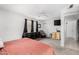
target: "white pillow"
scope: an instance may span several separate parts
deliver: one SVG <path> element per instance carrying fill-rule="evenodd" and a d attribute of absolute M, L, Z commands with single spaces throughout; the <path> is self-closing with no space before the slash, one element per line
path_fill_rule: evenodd
<path fill-rule="evenodd" d="M 0 48 L 3 48 L 4 46 L 4 44 L 1 38 L 0 39 Z"/>

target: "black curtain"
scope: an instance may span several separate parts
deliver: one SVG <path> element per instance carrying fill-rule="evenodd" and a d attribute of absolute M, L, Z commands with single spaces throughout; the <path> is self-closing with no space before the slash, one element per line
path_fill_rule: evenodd
<path fill-rule="evenodd" d="M 24 37 L 27 32 L 27 19 L 25 19 L 24 28 L 23 34 L 22 37 Z"/>
<path fill-rule="evenodd" d="M 24 31 L 24 33 L 27 33 L 27 19 L 25 19 Z"/>
<path fill-rule="evenodd" d="M 77 39 L 79 43 L 79 18 L 77 21 Z"/>
<path fill-rule="evenodd" d="M 31 32 L 34 32 L 34 22 L 35 21 L 31 20 Z"/>
<path fill-rule="evenodd" d="M 36 21 L 36 32 L 38 32 L 38 21 Z"/>

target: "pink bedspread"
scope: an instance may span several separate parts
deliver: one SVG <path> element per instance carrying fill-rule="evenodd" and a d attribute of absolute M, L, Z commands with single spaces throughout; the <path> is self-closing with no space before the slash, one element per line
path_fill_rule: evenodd
<path fill-rule="evenodd" d="M 48 45 L 34 40 L 27 38 L 22 38 L 24 39 L 20 39 L 12 41 L 5 42 L 5 46 L 1 51 L 0 49 L 0 54 L 5 55 L 53 55 L 54 53 L 54 49 Z"/>

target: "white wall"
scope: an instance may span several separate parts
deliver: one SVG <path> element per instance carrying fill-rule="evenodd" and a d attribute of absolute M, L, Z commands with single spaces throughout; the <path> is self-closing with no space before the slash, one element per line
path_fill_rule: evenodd
<path fill-rule="evenodd" d="M 47 21 L 43 22 L 42 22 L 44 26 L 42 26 L 42 28 L 47 34 L 48 35 L 52 32 L 56 31 L 56 28 L 60 28 L 58 27 L 54 27 L 53 23 L 54 25 L 53 21 L 54 23 L 54 18 L 50 19 L 50 17 L 59 17 L 60 15 L 61 10 L 67 5 L 61 4 L 51 4 L 47 5 L 49 4 L 42 5 L 44 4 L 40 5 L 42 4 L 36 5 L 9 5 L 5 4 L 7 5 L 0 5 L 0 8 L 4 9 L 8 11 L 5 11 L 0 10 L 0 25 L 1 23 L 0 28 L 1 26 L 0 30 L 1 34 L 0 33 L 1 37 L 1 39 L 2 37 L 4 41 L 9 40 L 7 39 L 12 39 L 21 38 L 22 33 L 24 25 L 23 27 L 24 23 L 24 21 L 25 17 L 21 15 L 19 15 L 22 14 L 23 14 L 27 16 L 27 15 L 32 17 L 38 20 L 40 15 L 40 17 L 41 17 L 45 15 L 47 15 L 47 19 L 48 17 Z M 30 22 L 28 22 L 29 24 L 28 25 L 28 29 L 32 29 L 30 27 Z M 19 14 L 11 13 L 14 12 L 21 14 Z M 10 11 L 13 11 L 11 12 L 10 12 L 7 12 Z M 27 31 L 30 32 L 30 30 Z"/>
<path fill-rule="evenodd" d="M 50 33 L 55 32 L 57 31 L 55 30 L 61 30 L 61 26 L 54 26 L 54 20 L 59 19 L 57 18 L 51 18 L 53 19 L 45 20 L 41 20 L 40 22 L 42 26 L 40 30 L 44 30 L 48 37 L 50 36 Z M 71 38 L 76 39 L 76 30 L 77 32 L 76 25 L 76 20 L 73 18 L 69 19 L 66 19 L 66 23 L 65 21 L 66 26 L 64 27 L 66 27 L 65 31 L 66 35 L 67 38 Z"/>
<path fill-rule="evenodd" d="M 0 38 L 4 39 L 3 40 L 3 41 L 7 41 L 14 40 L 18 38 L 21 38 L 22 36 L 24 24 L 24 16 L 20 15 L 21 14 L 14 13 L 4 10 L 0 10 Z"/>
<path fill-rule="evenodd" d="M 60 19 L 57 17 L 54 18 L 50 18 L 47 20 L 41 20 L 41 26 L 42 24 L 41 30 L 44 30 L 48 37 L 50 37 L 50 34 L 54 32 L 57 32 L 57 30 L 60 30 L 60 26 L 54 26 L 54 20 Z"/>

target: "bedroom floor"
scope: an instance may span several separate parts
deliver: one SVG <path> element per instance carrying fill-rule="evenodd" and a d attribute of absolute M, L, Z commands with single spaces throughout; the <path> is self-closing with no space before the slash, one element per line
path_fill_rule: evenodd
<path fill-rule="evenodd" d="M 58 55 L 79 55 L 79 49 L 78 48 L 74 49 L 73 50 L 74 46 L 73 45 L 75 45 L 76 43 L 75 41 L 74 44 L 72 43 L 74 42 L 71 42 L 72 45 L 66 44 L 66 47 L 60 47 L 60 40 L 54 40 L 50 38 L 43 38 L 45 39 L 41 39 L 40 42 L 42 42 L 51 46 L 55 48 L 55 54 Z M 69 48 L 70 45 L 72 48 Z M 73 41 L 74 40 L 70 40 L 72 41 Z M 69 40 L 68 42 L 70 42 Z M 76 45 L 76 47 L 77 47 L 77 46 Z"/>

